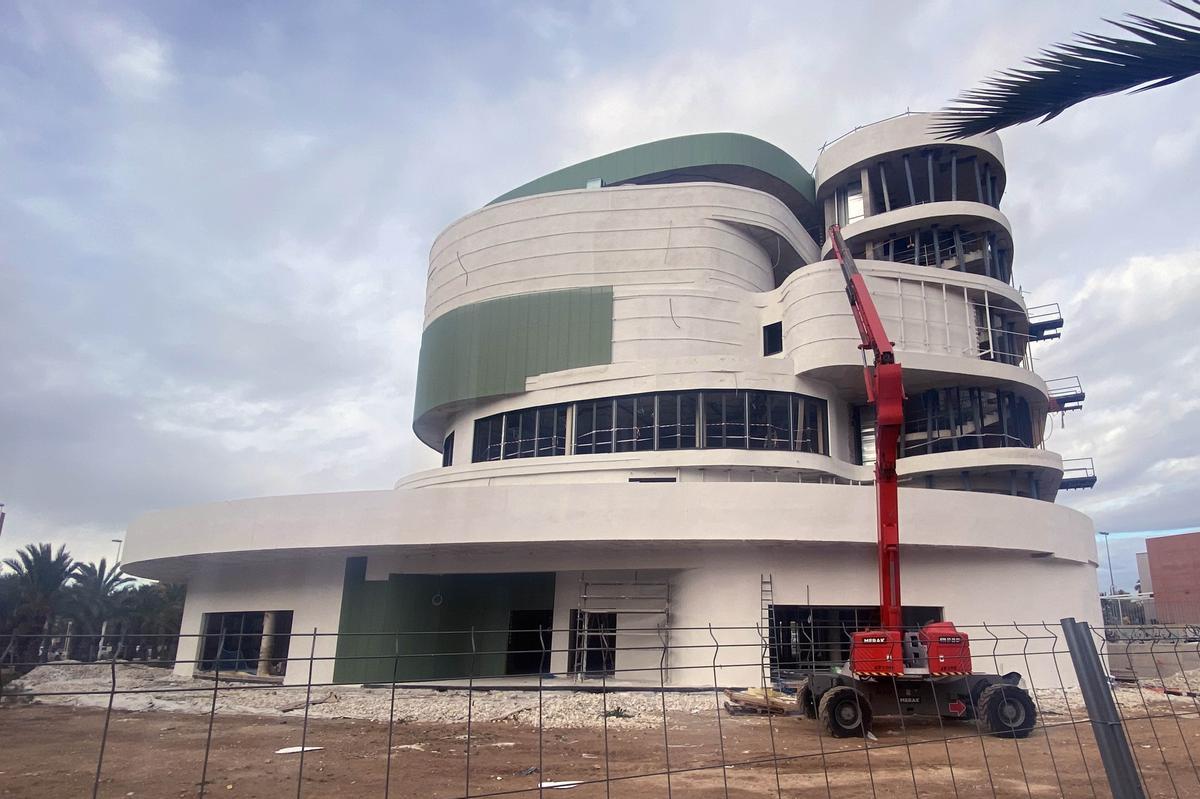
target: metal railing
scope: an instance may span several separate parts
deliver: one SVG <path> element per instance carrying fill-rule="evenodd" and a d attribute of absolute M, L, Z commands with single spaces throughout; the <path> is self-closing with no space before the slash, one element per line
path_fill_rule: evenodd
<path fill-rule="evenodd" d="M 841 670 L 852 625 L 776 624 L 770 627 L 673 627 L 668 642 L 629 644 L 613 639 L 612 668 L 578 684 L 556 671 L 569 661 L 568 630 L 461 630 L 438 634 L 443 648 L 417 646 L 430 632 L 291 633 L 283 684 L 221 669 L 219 657 L 211 675 L 189 676 L 200 659 L 39 663 L 8 659 L 8 682 L 0 691 L 0 770 L 14 795 L 210 795 L 219 794 L 462 797 L 543 796 L 547 790 L 573 789 L 571 796 L 974 796 L 1200 796 L 1200 722 L 1192 660 L 1200 657 L 1200 644 L 1181 634 L 1151 646 L 1152 653 L 1118 645 L 1071 620 L 958 627 L 971 641 L 976 672 L 1017 673 L 1037 712 L 1024 737 L 996 737 L 989 732 L 976 698 L 932 715 L 879 716 L 858 736 L 834 737 L 802 693 L 813 677 Z M 1137 677 L 1118 680 L 1101 665 L 1115 656 L 1146 661 Z M 494 644 L 531 632 L 538 643 L 531 649 Z M 182 635 L 180 650 L 200 652 L 205 636 Z M 932 692 L 939 677 L 924 675 L 908 685 Z M 9 653 L 38 650 L 18 639 Z M 536 674 L 513 666 L 536 662 Z"/>

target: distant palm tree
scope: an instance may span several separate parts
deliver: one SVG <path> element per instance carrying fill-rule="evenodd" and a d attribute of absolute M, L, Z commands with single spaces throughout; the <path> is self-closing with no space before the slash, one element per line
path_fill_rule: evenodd
<path fill-rule="evenodd" d="M 98 564 L 92 563 L 78 564 L 73 581 L 67 591 L 66 613 L 75 621 L 77 627 L 72 638 L 76 644 L 69 655 L 84 660 L 95 660 L 99 650 L 100 638 L 105 632 L 105 625 L 116 618 L 121 607 L 121 598 L 118 594 L 125 585 L 133 581 L 132 577 L 122 573 L 116 564 L 109 570 L 106 559 L 102 558 Z"/>
<path fill-rule="evenodd" d="M 949 140 L 996 131 L 1040 118 L 1043 123 L 1087 99 L 1128 90 L 1139 92 L 1168 85 L 1200 73 L 1200 26 L 1182 21 L 1171 21 L 1128 14 L 1125 21 L 1105 20 L 1139 38 L 1131 39 L 1084 33 L 1077 35 L 1074 42 L 1043 49 L 1039 57 L 1025 59 L 1030 68 L 1006 70 L 984 81 L 983 86 L 963 93 L 939 113 L 930 130 Z M 1190 0 L 1189 6 L 1177 0 L 1163 0 L 1168 5 L 1196 20 L 1200 20 L 1200 0 Z"/>
<path fill-rule="evenodd" d="M 121 592 L 120 597 L 121 606 L 119 614 L 124 644 L 124 656 L 133 659 L 173 660 L 181 622 L 186 589 L 184 585 L 163 583 L 137 585 Z"/>
<path fill-rule="evenodd" d="M 5 559 L 3 563 L 15 572 L 17 579 L 17 599 L 15 632 L 19 637 L 15 646 L 17 662 L 36 662 L 48 653 L 50 637 L 56 615 L 62 610 L 66 586 L 78 568 L 63 544 L 55 553 L 49 543 L 27 545 L 18 551 L 16 557 Z"/>

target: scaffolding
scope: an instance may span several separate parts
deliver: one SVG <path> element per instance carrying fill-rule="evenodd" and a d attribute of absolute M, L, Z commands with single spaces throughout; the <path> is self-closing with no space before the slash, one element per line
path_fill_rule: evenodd
<path fill-rule="evenodd" d="M 571 666 L 577 682 L 592 676 L 588 666 L 590 653 L 598 648 L 616 650 L 615 636 L 651 638 L 658 644 L 634 646 L 649 651 L 662 648 L 658 667 L 665 684 L 670 649 L 669 632 L 671 617 L 671 584 L 664 574 L 634 571 L 616 574 L 607 573 L 596 579 L 589 579 L 586 571 L 580 574 L 580 588 L 573 644 L 574 657 Z M 633 623 L 626 625 L 620 624 L 622 616 Z M 604 666 L 601 673 L 614 670 Z"/>

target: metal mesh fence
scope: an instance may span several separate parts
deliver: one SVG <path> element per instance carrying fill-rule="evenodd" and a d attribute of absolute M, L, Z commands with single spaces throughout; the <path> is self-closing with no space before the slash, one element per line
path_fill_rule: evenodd
<path fill-rule="evenodd" d="M 467 797 L 568 795 L 575 797 L 736 797 L 1200 796 L 1200 641 L 1189 628 L 1165 628 L 1154 640 L 1130 642 L 1076 625 L 1087 644 L 1069 643 L 1064 622 L 959 627 L 971 640 L 975 677 L 924 675 L 870 680 L 855 703 L 868 720 L 846 734 L 828 687 L 847 677 L 845 655 L 851 629 L 829 626 L 657 628 L 652 635 L 579 638 L 570 652 L 551 649 L 552 630 L 477 630 L 360 634 L 291 631 L 281 676 L 262 677 L 219 639 L 206 655 L 203 636 L 180 637 L 181 659 L 33 662 L 15 656 L 39 650 L 34 641 L 10 641 L 0 704 L 0 792 L 18 796 L 298 796 Z M 1031 713 L 1010 727 L 997 726 L 1016 689 L 1028 697 Z M 1114 746 L 1126 752 L 1125 783 L 1113 783 Z M 1106 666 L 1090 677 L 1078 658 L 1089 655 Z M 338 679 L 344 673 L 382 675 L 385 679 Z M 495 643 L 531 640 L 539 645 L 516 648 Z M 555 663 L 573 664 L 577 672 L 551 672 Z M 588 659 L 591 647 L 604 648 L 604 656 Z"/>

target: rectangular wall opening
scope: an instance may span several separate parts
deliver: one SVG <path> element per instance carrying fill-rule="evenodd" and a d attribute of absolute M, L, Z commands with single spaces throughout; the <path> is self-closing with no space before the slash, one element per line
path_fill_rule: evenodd
<path fill-rule="evenodd" d="M 505 670 L 505 675 L 533 675 L 550 673 L 550 656 L 552 647 L 553 609 L 536 609 L 534 610 L 513 610 L 510 615 L 510 622 L 507 645 L 507 655 Z"/>
<path fill-rule="evenodd" d="M 203 614 L 198 669 L 203 672 L 235 673 L 265 677 L 281 677 L 285 675 L 289 648 L 293 611 L 235 611 Z"/>
<path fill-rule="evenodd" d="M 852 633 L 876 627 L 880 624 L 879 606 L 812 606 L 771 605 L 770 655 L 772 674 L 781 669 L 801 671 L 826 669 L 832 666 L 840 666 L 848 660 Z M 943 619 L 943 608 L 928 606 L 907 606 L 902 609 L 902 623 L 905 629 L 917 629 L 925 624 Z"/>
<path fill-rule="evenodd" d="M 391 573 L 386 579 L 366 580 L 366 558 L 348 558 L 334 674 L 337 682 L 387 683 L 393 681 L 483 679 L 548 672 L 548 657 L 542 653 L 542 638 L 549 640 L 554 600 L 555 573 L 455 573 L 451 574 Z"/>
<path fill-rule="evenodd" d="M 771 356 L 782 352 L 783 348 L 782 322 L 774 322 L 763 327 L 763 352 L 764 356 Z"/>
<path fill-rule="evenodd" d="M 569 620 L 569 636 L 568 669 L 571 673 L 582 673 L 589 677 L 612 676 L 615 670 L 617 613 L 591 613 L 583 614 L 577 609 L 571 609 Z M 585 639 L 582 634 L 581 619 L 584 615 L 587 619 L 587 632 Z"/>

